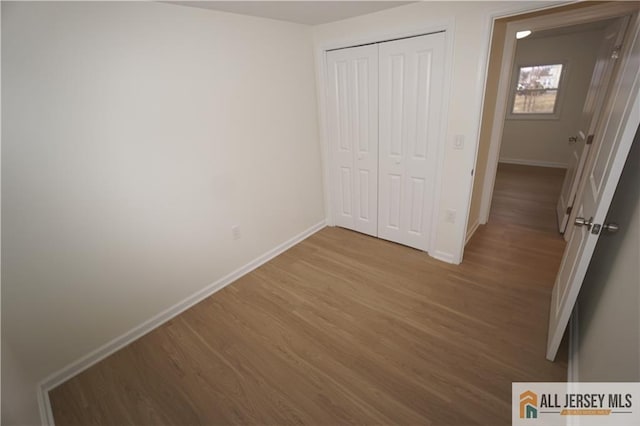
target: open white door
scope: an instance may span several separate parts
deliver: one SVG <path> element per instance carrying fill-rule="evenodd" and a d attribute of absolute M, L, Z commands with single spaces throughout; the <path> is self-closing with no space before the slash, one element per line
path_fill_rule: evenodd
<path fill-rule="evenodd" d="M 336 225 L 377 237 L 378 195 L 378 45 L 368 45 L 331 51 L 327 53 L 328 103 L 328 116 L 331 163 L 331 178 L 333 186 L 333 214 Z"/>
<path fill-rule="evenodd" d="M 567 229 L 568 220 L 574 203 L 577 190 L 592 141 L 598 119 L 602 111 L 602 107 L 612 75 L 618 53 L 616 50 L 622 41 L 628 21 L 628 16 L 617 19 L 604 30 L 604 39 L 599 49 L 596 62 L 583 110 L 577 134 L 577 140 L 572 144 L 568 165 L 559 199 L 557 205 L 557 213 L 559 232 L 564 233 Z M 569 240 L 570 232 L 565 232 L 565 240 Z"/>
<path fill-rule="evenodd" d="M 640 124 L 640 99 L 638 95 L 640 60 L 640 48 L 638 15 L 634 15 L 631 31 L 624 47 L 620 70 L 609 93 L 599 121 L 595 129 L 593 146 L 587 160 L 578 190 L 579 195 L 570 218 L 575 218 L 576 226 L 571 233 L 553 289 L 550 312 L 546 359 L 554 360 L 579 292 L 600 233 L 606 231 L 605 218 L 632 142 Z"/>

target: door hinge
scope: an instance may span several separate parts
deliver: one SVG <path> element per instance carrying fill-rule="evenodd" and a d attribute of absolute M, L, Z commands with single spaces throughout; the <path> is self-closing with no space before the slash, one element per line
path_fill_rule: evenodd
<path fill-rule="evenodd" d="M 566 212 L 567 215 L 570 215 L 572 210 L 572 206 L 568 206 L 570 207 L 567 207 Z"/>
<path fill-rule="evenodd" d="M 617 45 L 619 46 L 615 46 L 611 54 L 611 59 L 618 59 L 622 48 L 622 45 Z"/>
<path fill-rule="evenodd" d="M 588 136 L 586 140 L 586 145 L 591 145 L 593 142 L 594 136 L 595 135 L 592 134 L 588 135 Z"/>
<path fill-rule="evenodd" d="M 474 169 L 472 169 L 471 172 L 471 176 L 474 176 Z"/>

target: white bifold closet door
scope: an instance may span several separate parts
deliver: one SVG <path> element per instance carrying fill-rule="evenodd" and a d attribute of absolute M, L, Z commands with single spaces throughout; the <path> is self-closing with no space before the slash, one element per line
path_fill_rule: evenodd
<path fill-rule="evenodd" d="M 442 95 L 444 75 L 444 33 L 428 35 L 381 43 L 379 47 L 379 96 L 380 100 L 379 123 L 379 185 L 378 236 L 382 238 L 426 251 L 430 248 L 432 217 L 435 212 L 435 184 L 437 165 L 437 148 L 441 122 Z"/>
<path fill-rule="evenodd" d="M 435 198 L 436 156 L 441 124 L 442 88 L 444 77 L 444 32 L 328 52 L 328 136 L 330 147 L 331 199 L 335 224 L 340 226 L 423 250 L 429 251 Z"/>
<path fill-rule="evenodd" d="M 378 203 L 378 45 L 368 45 L 328 52 L 328 116 L 331 163 L 331 189 L 334 221 L 336 225 L 358 231 L 373 236 L 377 236 Z"/>

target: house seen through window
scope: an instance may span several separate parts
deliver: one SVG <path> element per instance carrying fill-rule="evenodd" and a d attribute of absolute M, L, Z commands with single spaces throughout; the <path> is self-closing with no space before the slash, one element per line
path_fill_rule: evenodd
<path fill-rule="evenodd" d="M 556 110 L 558 96 L 558 92 L 563 68 L 563 64 L 553 64 L 547 65 L 523 66 L 519 67 L 517 85 L 513 101 L 512 114 L 554 114 Z"/>

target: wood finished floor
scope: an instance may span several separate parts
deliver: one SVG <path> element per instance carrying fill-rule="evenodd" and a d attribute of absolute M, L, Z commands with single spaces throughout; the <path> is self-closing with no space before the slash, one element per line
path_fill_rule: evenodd
<path fill-rule="evenodd" d="M 492 224 L 504 223 L 517 225 L 531 229 L 548 232 L 557 237 L 558 228 L 556 214 L 556 207 L 566 170 L 558 168 L 535 167 L 500 163 L 496 179 L 490 220 Z"/>
<path fill-rule="evenodd" d="M 567 369 L 565 349 L 554 364 L 545 360 L 546 329 L 550 292 L 564 246 L 562 239 L 548 228 L 548 219 L 529 214 L 530 221 L 508 222 L 518 208 L 513 202 L 539 196 L 548 189 L 532 188 L 532 175 L 525 170 L 506 172 L 502 166 L 497 179 L 494 207 L 490 224 L 480 228 L 468 245 L 462 266 L 447 265 L 415 250 L 339 228 L 325 229 L 50 392 L 56 425 L 221 425 L 236 424 L 269 425 L 299 424 L 320 425 L 364 424 L 477 425 L 510 425 L 511 381 L 565 381 Z M 540 206 L 540 212 L 552 212 L 551 206 Z"/>

